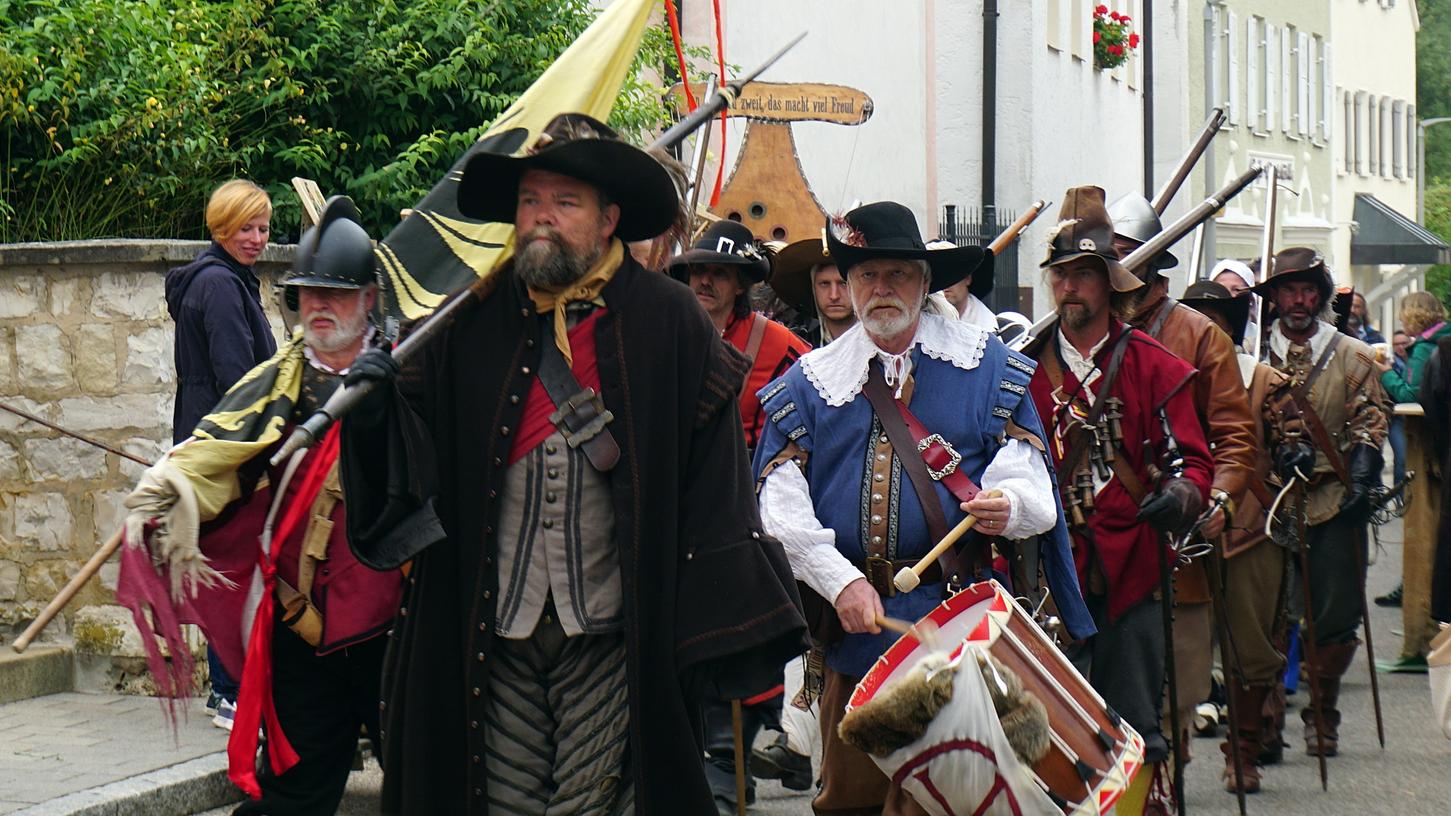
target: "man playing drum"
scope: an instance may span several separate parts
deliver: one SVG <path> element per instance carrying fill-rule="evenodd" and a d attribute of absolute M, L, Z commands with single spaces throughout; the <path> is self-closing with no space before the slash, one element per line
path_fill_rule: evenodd
<path fill-rule="evenodd" d="M 824 689 L 821 701 L 823 787 L 813 803 L 816 813 L 921 813 L 921 809 L 862 752 L 839 739 L 837 725 L 854 686 L 897 637 L 878 626 L 883 616 L 916 621 L 937 606 L 949 589 L 986 572 L 992 538 L 1023 539 L 1054 531 L 1041 550 L 1046 577 L 1070 637 L 1083 638 L 1093 632 L 1077 586 L 1036 411 L 1026 395 L 1033 365 L 972 324 L 921 313 L 927 295 L 952 284 L 966 274 L 991 275 L 991 255 L 976 247 L 928 251 L 911 212 L 899 203 L 883 202 L 864 206 L 828 223 L 828 249 L 847 279 L 859 323 L 830 345 L 810 352 L 759 393 L 767 421 L 754 457 L 764 526 L 785 545 L 795 576 L 814 593 L 822 611 L 813 634 L 825 645 Z M 947 530 L 970 513 L 979 521 L 961 554 L 952 551 L 922 572 L 917 589 L 899 593 L 892 583 L 895 572 L 926 554 Z M 977 483 L 995 492 L 978 494 Z"/>
<path fill-rule="evenodd" d="M 1169 753 L 1158 727 L 1165 673 L 1165 626 L 1158 591 L 1176 555 L 1165 551 L 1163 534 L 1184 531 L 1202 512 L 1214 468 L 1189 388 L 1195 370 L 1152 339 L 1122 322 L 1137 290 L 1145 285 L 1119 263 L 1101 188 L 1081 187 L 1069 189 L 1043 265 L 1059 316 L 1055 325 L 1025 350 L 1039 362 L 1030 384 L 1032 399 L 1049 430 L 1049 447 L 1072 524 L 1074 558 L 1098 635 L 1069 649 L 1069 656 L 1111 707 L 1145 738 L 1146 762 L 1163 762 Z M 1140 773 L 1145 783 L 1155 774 Z"/>

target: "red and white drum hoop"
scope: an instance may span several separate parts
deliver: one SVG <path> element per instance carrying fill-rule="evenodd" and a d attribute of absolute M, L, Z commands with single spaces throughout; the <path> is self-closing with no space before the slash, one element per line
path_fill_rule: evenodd
<path fill-rule="evenodd" d="M 923 620 L 936 624 L 939 648 L 948 649 L 950 658 L 957 659 L 967 651 L 983 649 L 1022 678 L 1023 686 L 1041 700 L 1048 712 L 1052 734 L 1049 754 L 1024 772 L 1065 813 L 1074 816 L 1103 816 L 1113 807 L 1143 765 L 1144 745 L 1141 735 L 1108 708 L 1102 699 L 1052 642 L 995 580 L 971 585 L 934 609 Z M 932 650 L 907 633 L 888 649 L 859 683 L 846 710 L 868 703 L 883 687 L 904 676 Z M 920 741 L 892 754 L 891 768 L 882 768 L 890 776 L 900 776 L 944 753 L 940 729 L 930 728 Z M 973 813 L 984 802 L 945 802 L 921 803 L 934 813 Z M 953 713 L 950 705 L 937 715 L 940 719 Z M 1000 812 L 1020 812 L 1015 806 Z M 904 762 L 902 751 L 912 752 Z M 884 760 L 873 757 L 881 767 Z"/>

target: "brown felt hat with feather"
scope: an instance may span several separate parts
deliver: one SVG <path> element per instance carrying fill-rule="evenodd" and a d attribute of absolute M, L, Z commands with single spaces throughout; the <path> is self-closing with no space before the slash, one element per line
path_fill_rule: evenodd
<path fill-rule="evenodd" d="M 1096 260 L 1103 268 L 1115 293 L 1132 292 L 1144 286 L 1144 282 L 1121 265 L 1113 243 L 1114 227 L 1104 203 L 1105 195 L 1103 188 L 1095 186 L 1081 186 L 1067 190 L 1060 212 L 1058 224 L 1049 233 L 1049 253 L 1040 266 L 1046 268 L 1085 258 Z"/>

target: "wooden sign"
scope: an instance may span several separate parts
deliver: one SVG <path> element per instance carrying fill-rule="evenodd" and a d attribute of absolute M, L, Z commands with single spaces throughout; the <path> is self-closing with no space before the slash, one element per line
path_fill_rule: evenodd
<path fill-rule="evenodd" d="M 727 116 L 748 120 L 742 145 L 718 205 L 710 211 L 718 217 L 737 221 L 749 227 L 758 239 L 789 242 L 820 235 L 826 216 L 802 172 L 791 127 L 792 122 L 815 121 L 858 127 L 871 117 L 874 103 L 866 93 L 846 86 L 816 83 L 785 83 L 755 82 L 748 85 L 728 110 Z M 686 103 L 682 87 L 677 84 L 671 91 L 674 103 L 683 110 Z M 706 93 L 703 83 L 691 86 L 698 99 Z"/>

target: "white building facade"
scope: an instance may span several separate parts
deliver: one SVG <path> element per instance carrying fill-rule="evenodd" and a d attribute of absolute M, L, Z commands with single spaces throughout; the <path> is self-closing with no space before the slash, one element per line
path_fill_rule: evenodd
<path fill-rule="evenodd" d="M 877 0 L 720 0 L 727 61 L 745 69 L 758 63 L 796 33 L 808 30 L 810 35 L 762 78 L 773 81 L 833 83 L 857 88 L 872 98 L 873 117 L 858 128 L 802 121 L 792 126 L 801 168 L 823 209 L 842 212 L 855 203 L 891 199 L 911 207 L 927 237 L 936 234 L 945 204 L 974 209 L 983 202 L 983 154 L 984 0 L 927 0 L 892 4 Z M 1016 270 L 998 268 L 998 287 L 1031 289 L 1022 308 L 1041 314 L 1050 302 L 1037 268 L 1065 188 L 1085 184 L 1103 185 L 1110 201 L 1127 192 L 1144 192 L 1143 61 L 1138 54 L 1117 70 L 1099 71 L 1092 62 L 1092 16 L 1095 4 L 1086 0 L 999 0 L 997 4 L 996 117 L 993 198 L 997 208 L 1020 212 L 1038 198 L 1053 201 L 1047 213 L 1022 237 Z M 1189 110 L 1184 54 L 1189 27 L 1178 3 L 1155 3 L 1154 125 L 1155 185 L 1167 177 L 1201 119 Z M 685 0 L 682 11 L 686 40 L 715 48 L 711 3 Z M 1141 35 L 1143 0 L 1101 0 L 1106 6 L 1130 16 Z M 728 129 L 727 172 L 733 165 L 744 125 L 734 120 Z M 1170 214 L 1183 211 L 1199 191 L 1185 187 Z"/>

